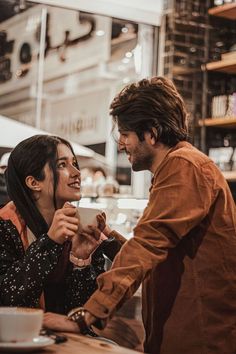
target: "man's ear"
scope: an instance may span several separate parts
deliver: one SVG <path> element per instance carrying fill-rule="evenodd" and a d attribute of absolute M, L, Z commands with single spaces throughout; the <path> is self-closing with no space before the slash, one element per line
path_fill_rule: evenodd
<path fill-rule="evenodd" d="M 158 141 L 158 134 L 157 129 L 153 127 L 148 133 L 146 133 L 148 136 L 148 140 L 150 144 L 154 146 Z"/>
<path fill-rule="evenodd" d="M 40 191 L 41 189 L 39 181 L 38 181 L 32 176 L 28 176 L 25 178 L 25 182 L 28 188 L 33 191 Z"/>

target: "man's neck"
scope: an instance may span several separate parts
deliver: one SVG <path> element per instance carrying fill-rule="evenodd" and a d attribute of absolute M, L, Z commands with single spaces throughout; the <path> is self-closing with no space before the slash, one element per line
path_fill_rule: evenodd
<path fill-rule="evenodd" d="M 168 154 L 172 148 L 161 143 L 158 143 L 156 147 L 155 146 L 156 151 L 152 166 L 151 167 L 150 171 L 154 174 L 162 162 Z"/>

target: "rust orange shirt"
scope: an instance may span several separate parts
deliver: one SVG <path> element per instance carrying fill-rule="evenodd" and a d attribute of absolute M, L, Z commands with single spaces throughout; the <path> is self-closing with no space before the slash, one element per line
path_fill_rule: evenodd
<path fill-rule="evenodd" d="M 214 354 L 236 354 L 236 212 L 235 205 L 228 186 L 222 174 L 211 160 L 187 142 L 181 142 L 171 149 L 154 174 L 147 207 L 134 230 L 134 237 L 125 243 L 115 258 L 112 269 L 98 277 L 98 289 L 86 303 L 85 308 L 100 319 L 108 319 L 123 302 L 133 294 L 142 281 L 143 284 L 143 319 L 146 332 L 145 351 L 154 354 Z"/>

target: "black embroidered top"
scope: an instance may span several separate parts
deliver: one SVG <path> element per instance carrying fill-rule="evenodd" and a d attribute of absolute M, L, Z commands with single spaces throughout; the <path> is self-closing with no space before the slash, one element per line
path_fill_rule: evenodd
<path fill-rule="evenodd" d="M 105 260 L 103 255 L 103 251 L 109 255 L 109 249 L 112 249 L 112 259 L 121 246 L 118 241 L 113 240 L 95 252 L 93 256 L 91 265 L 84 268 L 75 268 L 70 264 L 66 271 L 64 280 L 59 282 L 53 280 L 50 276 L 54 271 L 64 247 L 56 243 L 45 234 L 41 236 L 29 246 L 25 252 L 18 232 L 11 220 L 0 220 L 0 284 L 1 288 L 0 297 L 0 305 L 5 306 L 15 306 L 38 307 L 41 294 L 44 293 L 46 311 L 61 313 L 66 313 L 71 309 L 78 306 L 82 306 L 96 289 L 96 277 L 103 272 Z M 49 295 L 52 289 L 56 295 L 52 300 Z M 115 243 L 115 253 L 113 251 Z"/>

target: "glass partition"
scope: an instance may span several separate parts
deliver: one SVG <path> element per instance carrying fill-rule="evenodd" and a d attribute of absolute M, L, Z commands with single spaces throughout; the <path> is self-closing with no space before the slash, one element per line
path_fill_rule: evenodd
<path fill-rule="evenodd" d="M 20 121 L 55 134 L 60 135 L 71 141 L 90 147 L 96 152 L 103 155 L 107 170 L 114 175 L 121 185 L 130 185 L 132 180 L 129 162 L 117 153 L 117 146 L 111 135 L 112 122 L 109 116 L 109 105 L 115 94 L 125 85 L 142 77 L 151 75 L 153 63 L 156 59 L 153 52 L 153 43 L 154 37 L 157 33 L 153 26 L 80 11 L 39 4 L 25 1 L 21 2 L 15 1 L 22 7 L 13 8 L 9 16 L 1 16 L 0 29 L 0 114 Z M 88 162 L 81 160 L 81 164 L 87 166 Z M 1 13 L 4 8 L 4 4 L 2 5 Z"/>
<path fill-rule="evenodd" d="M 36 117 L 39 71 L 40 42 L 41 38 L 42 7 L 29 6 L 28 10 L 21 12 L 21 8 L 15 7 L 9 8 L 8 2 L 2 2 L 0 10 L 1 14 L 0 31 L 0 114 L 31 125 L 36 126 Z"/>

